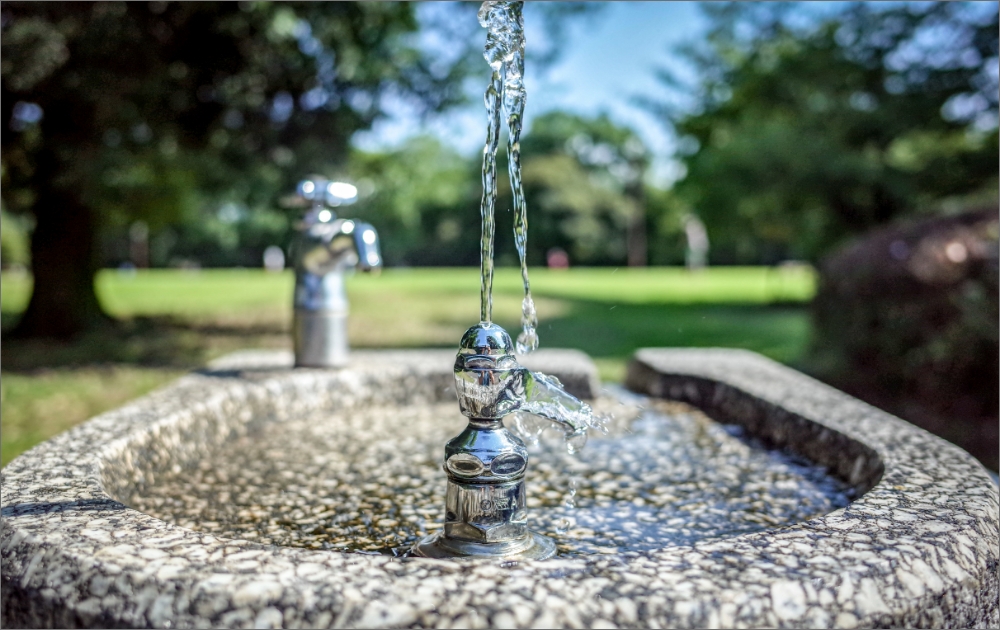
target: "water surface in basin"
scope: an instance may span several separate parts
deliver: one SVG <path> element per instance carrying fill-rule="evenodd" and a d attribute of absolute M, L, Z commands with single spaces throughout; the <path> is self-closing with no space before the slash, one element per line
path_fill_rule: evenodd
<path fill-rule="evenodd" d="M 453 403 L 408 407 L 378 407 L 271 424 L 249 436 L 228 443 L 217 454 L 188 469 L 163 474 L 128 502 L 135 508 L 181 526 L 222 536 L 278 545 L 366 553 L 404 554 L 415 541 L 442 528 L 445 479 L 441 466 L 444 443 L 463 428 L 466 421 Z M 637 554 L 673 545 L 685 545 L 778 527 L 813 518 L 848 504 L 851 488 L 821 468 L 786 452 L 767 449 L 732 426 L 719 425 L 692 407 L 674 402 L 595 400 L 596 411 L 615 414 L 608 436 L 594 435 L 582 451 L 570 455 L 558 431 L 547 432 L 531 451 L 527 480 L 530 527 L 556 539 L 560 556 L 601 553 Z"/>

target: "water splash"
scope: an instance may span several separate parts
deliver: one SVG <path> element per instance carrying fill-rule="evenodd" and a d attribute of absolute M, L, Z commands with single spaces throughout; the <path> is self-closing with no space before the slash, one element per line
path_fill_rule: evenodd
<path fill-rule="evenodd" d="M 522 15 L 523 2 L 486 1 L 482 4 L 478 16 L 481 25 L 487 29 L 487 40 L 483 55 L 493 70 L 490 87 L 487 91 L 488 135 L 484 153 L 483 180 L 484 192 L 481 210 L 483 221 L 482 249 L 481 313 L 483 321 L 490 321 L 492 298 L 493 247 L 494 215 L 496 192 L 496 164 L 495 157 L 500 114 L 495 101 L 499 92 L 509 133 L 508 146 L 508 172 L 513 196 L 515 244 L 519 257 L 524 294 L 521 319 L 522 331 L 516 338 L 516 349 L 519 354 L 528 354 L 538 348 L 537 314 L 531 294 L 526 253 L 528 222 L 521 175 L 520 144 L 526 93 L 523 81 L 525 40 Z M 499 91 L 495 88 L 499 79 Z"/>
<path fill-rule="evenodd" d="M 593 412 L 591 406 L 566 392 L 558 378 L 539 372 L 524 370 L 523 380 L 524 392 L 524 402 L 520 405 L 520 410 L 555 422 L 562 429 L 568 440 L 580 441 L 578 436 L 583 435 L 585 440 L 586 432 L 592 422 Z"/>
<path fill-rule="evenodd" d="M 596 431 L 606 435 L 608 431 L 608 424 L 614 420 L 613 414 L 595 413 L 590 405 L 567 393 L 559 379 L 554 376 L 521 368 L 520 385 L 523 389 L 523 402 L 516 413 L 511 414 L 511 428 L 526 444 L 535 445 L 546 428 L 556 426 L 562 431 L 566 450 L 572 454 L 578 452 L 586 445 L 589 431 Z"/>
<path fill-rule="evenodd" d="M 581 451 L 585 447 L 588 440 L 588 436 L 586 432 L 583 432 L 578 434 L 566 435 L 564 439 L 567 452 L 571 454 L 575 454 Z"/>
<path fill-rule="evenodd" d="M 537 382 L 534 398 L 521 407 L 521 411 L 511 414 L 511 423 L 509 428 L 529 446 L 537 446 L 545 429 L 556 426 L 563 431 L 563 446 L 569 455 L 576 455 L 586 446 L 591 430 L 607 436 L 609 432 L 609 425 L 616 419 L 613 413 L 595 413 L 590 406 L 566 394 L 555 377 L 531 371 L 530 376 Z M 569 479 L 562 507 L 569 509 L 575 508 L 578 479 L 574 476 Z M 550 415 L 568 416 L 575 424 L 576 428 L 568 422 L 550 422 Z M 563 533 L 569 528 L 568 524 L 565 528 L 557 526 L 557 533 Z"/>
<path fill-rule="evenodd" d="M 549 420 L 527 413 L 516 412 L 511 415 L 511 429 L 527 444 L 531 446 L 536 446 L 543 432 L 550 424 Z"/>
<path fill-rule="evenodd" d="M 609 425 L 616 420 L 616 416 L 612 413 L 592 413 L 588 421 L 588 425 L 590 429 L 598 431 L 603 435 L 609 435 Z"/>

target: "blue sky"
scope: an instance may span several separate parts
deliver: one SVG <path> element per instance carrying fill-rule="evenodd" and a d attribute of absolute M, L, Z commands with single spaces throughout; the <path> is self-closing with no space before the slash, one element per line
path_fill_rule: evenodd
<path fill-rule="evenodd" d="M 569 28 L 564 53 L 544 74 L 529 64 L 526 69 L 527 106 L 525 116 L 529 126 L 533 117 L 554 109 L 563 109 L 593 116 L 605 110 L 614 120 L 635 129 L 658 158 L 654 163 L 653 178 L 660 181 L 672 179 L 675 168 L 669 158 L 673 147 L 672 139 L 664 125 L 631 101 L 636 95 L 665 96 L 667 92 L 657 83 L 655 69 L 661 65 L 683 74 L 686 67 L 672 49 L 683 42 L 696 40 L 703 36 L 706 24 L 696 4 L 687 2 L 622 2 L 607 4 L 594 15 L 575 19 Z M 467 155 L 480 151 L 485 133 L 485 113 L 478 95 L 486 86 L 471 86 L 473 104 L 439 117 L 424 126 L 405 112 L 400 112 L 392 119 L 379 123 L 372 131 L 357 136 L 356 143 L 365 148 L 389 148 L 417 133 L 432 132 Z M 527 47 L 531 47 L 533 37 L 540 37 L 533 27 L 533 8 L 529 2 L 525 9 Z"/>

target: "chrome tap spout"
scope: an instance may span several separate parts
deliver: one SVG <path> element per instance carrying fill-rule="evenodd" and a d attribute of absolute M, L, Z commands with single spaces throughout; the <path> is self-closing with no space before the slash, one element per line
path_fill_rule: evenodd
<path fill-rule="evenodd" d="M 313 204 L 298 227 L 299 232 L 293 250 L 295 272 L 294 313 L 293 331 L 296 367 L 341 367 L 348 361 L 347 319 L 348 305 L 344 282 L 346 272 L 355 268 L 367 272 L 378 272 L 382 265 L 378 234 L 373 226 L 357 220 L 338 218 L 332 207 L 352 202 L 349 198 L 332 196 L 331 190 L 340 191 L 349 185 L 312 178 L 299 184 L 299 196 Z"/>

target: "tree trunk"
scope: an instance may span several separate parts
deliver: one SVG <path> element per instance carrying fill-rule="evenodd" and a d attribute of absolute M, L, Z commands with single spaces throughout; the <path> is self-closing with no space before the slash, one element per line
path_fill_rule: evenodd
<path fill-rule="evenodd" d="M 94 279 L 97 269 L 94 243 L 96 230 L 94 213 L 73 192 L 43 187 L 35 204 L 36 225 L 31 240 L 31 258 L 34 286 L 29 304 L 13 334 L 18 337 L 41 337 L 65 339 L 77 335 L 107 319 L 100 307 L 94 288 Z"/>
<path fill-rule="evenodd" d="M 633 215 L 629 220 L 626 236 L 627 261 L 628 267 L 646 267 L 648 262 L 648 252 L 646 228 L 646 220 L 645 201 L 641 181 L 628 192 L 635 202 L 635 210 Z"/>

